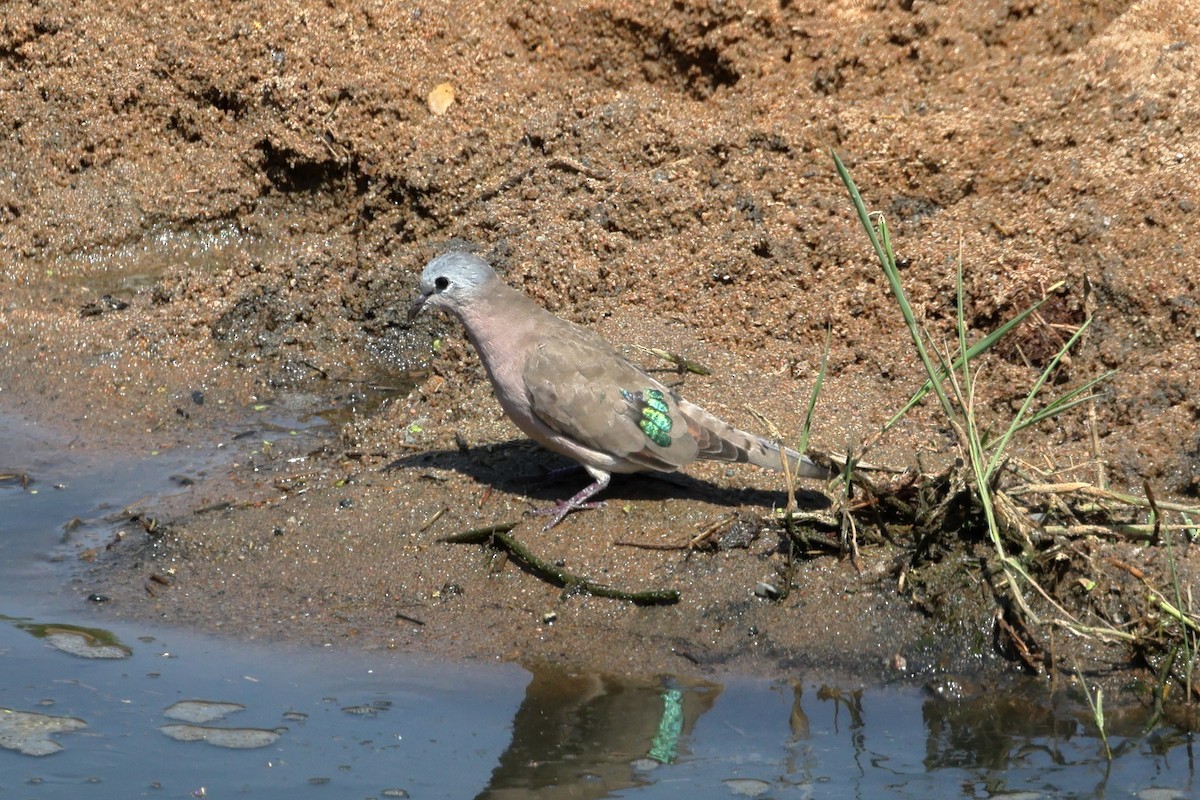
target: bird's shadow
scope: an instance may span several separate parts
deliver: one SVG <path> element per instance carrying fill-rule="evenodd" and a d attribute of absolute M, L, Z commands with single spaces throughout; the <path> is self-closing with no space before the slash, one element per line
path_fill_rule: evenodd
<path fill-rule="evenodd" d="M 458 472 L 495 489 L 551 504 L 569 497 L 591 481 L 591 477 L 574 462 L 543 449 L 528 440 L 517 439 L 501 443 L 448 450 L 430 450 L 399 457 L 382 468 L 384 472 L 413 469 L 445 470 Z M 646 471 L 628 475 L 614 474 L 610 485 L 596 498 L 601 500 L 660 501 L 671 499 L 694 499 L 725 507 L 759 506 L 765 508 L 783 508 L 788 497 L 783 489 L 731 488 L 680 472 L 668 473 Z M 797 507 L 806 510 L 830 508 L 831 499 L 819 492 L 796 488 Z M 738 465 L 762 474 L 764 479 L 781 485 L 783 481 L 779 475 L 748 465 Z"/>

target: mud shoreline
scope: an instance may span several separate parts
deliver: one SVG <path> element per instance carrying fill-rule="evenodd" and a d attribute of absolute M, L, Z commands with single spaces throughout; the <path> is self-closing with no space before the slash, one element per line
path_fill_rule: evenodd
<path fill-rule="evenodd" d="M 476 357 L 455 324 L 439 317 L 410 330 L 400 326 L 421 265 L 443 246 L 468 242 L 539 303 L 623 346 L 659 347 L 704 363 L 712 376 L 680 375 L 686 396 L 744 428 L 760 429 L 751 409 L 795 440 L 829 325 L 833 341 L 812 444 L 836 452 L 869 438 L 920 383 L 901 323 L 827 153 L 835 147 L 873 206 L 889 216 L 908 290 L 930 330 L 952 335 L 955 261 L 963 254 L 970 329 L 979 336 L 1050 291 L 1045 309 L 987 361 L 980 413 L 1003 420 L 1062 341 L 1088 316 L 1096 320 L 1055 381 L 1065 386 L 1114 368 L 1118 373 L 1095 410 L 1046 425 L 1018 446 L 1019 457 L 1087 479 L 1194 501 L 1200 489 L 1200 327 L 1197 294 L 1200 97 L 1194 87 L 1200 31 L 1186 2 L 946 6 L 930 3 L 565 3 L 550 11 L 493 3 L 364 4 L 338 11 L 310 1 L 192 6 L 17 1 L 0 24 L 0 121 L 10 144 L 0 149 L 0 403 L 8 411 L 79 435 L 89 449 L 139 452 L 238 440 L 276 409 L 327 412 L 329 435 L 247 449 L 224 473 L 142 511 L 162 527 L 130 537 L 85 568 L 79 592 L 110 597 L 102 612 L 197 626 L 238 636 L 417 650 L 450 657 L 551 661 L 616 672 L 732 670 L 775 675 L 810 668 L 915 676 L 952 671 L 1005 675 L 1024 671 L 992 643 L 993 598 L 970 570 L 951 570 L 898 592 L 904 544 L 871 546 L 856 565 L 833 556 L 811 558 L 786 601 L 756 597 L 755 584 L 779 574 L 778 537 L 752 523 L 783 497 L 775 475 L 703 464 L 677 481 L 615 480 L 606 507 L 544 533 L 522 513 L 579 489 L 571 479 L 541 487 L 532 478 L 562 463 L 520 439 L 499 411 Z M 566 595 L 479 547 L 438 543 L 451 533 L 512 520 L 526 545 L 573 571 L 634 589 L 682 588 L 681 603 L 661 609 Z M 920 408 L 869 455 L 879 463 L 935 469 L 957 457 L 934 408 Z M 747 522 L 746 545 L 712 553 L 630 548 L 614 542 L 677 545 L 730 513 Z M 1165 570 L 1163 553 L 1134 543 L 1094 543 L 1085 555 Z M 1080 649 L 1099 671 L 1132 667 L 1118 646 Z M 443 82 L 455 86 L 455 103 L 435 114 L 427 96 Z M 983 557 L 967 542 L 949 561 L 971 565 Z M 822 506 L 821 486 L 806 485 L 805 503 Z M 1189 576 L 1198 556 L 1181 550 Z M 1112 592 L 1134 591 L 1115 574 Z"/>

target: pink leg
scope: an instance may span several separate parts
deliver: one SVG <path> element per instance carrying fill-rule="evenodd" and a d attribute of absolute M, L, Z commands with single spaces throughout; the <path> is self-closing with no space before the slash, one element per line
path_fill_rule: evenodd
<path fill-rule="evenodd" d="M 576 510 L 597 508 L 605 506 L 604 502 L 585 502 L 592 496 L 606 488 L 610 479 L 609 475 L 603 473 L 602 477 L 598 477 L 595 482 L 589 485 L 567 500 L 558 502 L 554 507 L 534 510 L 529 513 L 539 515 L 553 515 L 552 520 L 545 526 L 544 530 L 550 530 L 558 524 L 570 513 Z"/>

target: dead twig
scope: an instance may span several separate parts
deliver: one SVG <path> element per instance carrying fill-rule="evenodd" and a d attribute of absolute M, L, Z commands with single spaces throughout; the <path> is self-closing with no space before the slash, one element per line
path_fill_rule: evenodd
<path fill-rule="evenodd" d="M 1003 609 L 997 608 L 994 617 L 998 636 L 1001 640 L 1001 644 L 1006 643 L 1010 646 L 1011 650 L 1033 675 L 1041 674 L 1041 667 L 1040 660 L 1030 648 L 1031 645 L 1041 651 L 1028 628 L 1019 617 L 1015 618 L 1015 623 L 1020 626 L 1019 632 L 1015 625 L 1007 620 Z"/>
<path fill-rule="evenodd" d="M 678 551 L 691 549 L 690 545 L 655 543 L 645 542 L 623 541 L 619 540 L 613 542 L 613 546 L 620 547 L 627 547 L 636 549 L 660 551 Z"/>
<path fill-rule="evenodd" d="M 549 159 L 546 163 L 546 167 L 576 172 L 594 180 L 607 181 L 611 176 L 611 172 L 605 169 L 593 167 L 571 158 L 563 156 L 559 156 Z"/>
<path fill-rule="evenodd" d="M 435 523 L 448 511 L 448 506 L 443 506 L 428 519 L 423 525 L 418 528 L 418 532 L 424 532 L 430 528 Z"/>
<path fill-rule="evenodd" d="M 1014 496 L 1032 494 L 1074 494 L 1110 501 L 1121 505 L 1149 509 L 1152 504 L 1144 498 L 1115 492 L 1082 482 L 1071 483 L 1048 483 L 1038 484 L 1032 483 L 1013 487 L 1005 491 Z M 1196 507 L 1178 503 L 1158 502 L 1154 503 L 1160 511 L 1175 511 L 1187 513 L 1195 511 Z"/>
<path fill-rule="evenodd" d="M 637 349 L 673 364 L 679 373 L 688 372 L 703 376 L 707 376 L 712 374 L 710 369 L 699 363 L 691 360 L 679 354 L 656 348 L 650 348 L 639 345 L 632 345 Z"/>
<path fill-rule="evenodd" d="M 686 549 L 698 550 L 707 545 L 711 544 L 716 534 L 724 530 L 728 530 L 737 521 L 737 514 L 726 514 L 706 527 L 689 541 Z"/>
<path fill-rule="evenodd" d="M 399 611 L 395 612 L 395 618 L 399 620 L 405 621 L 418 626 L 424 626 L 426 623 L 422 620 Z"/>
<path fill-rule="evenodd" d="M 1162 515 L 1159 509 L 1149 482 L 1145 481 L 1143 484 L 1146 499 L 1149 505 L 1153 521 L 1153 526 L 1151 542 L 1156 545 L 1161 543 L 1161 537 Z"/>
<path fill-rule="evenodd" d="M 1063 537 L 1074 539 L 1092 536 L 1130 540 L 1143 540 L 1152 542 L 1157 534 L 1153 524 L 1121 523 L 1101 524 L 1047 525 L 1042 529 L 1045 534 L 1055 537 Z M 1186 531 L 1196 526 L 1186 524 L 1162 524 L 1160 532 Z"/>

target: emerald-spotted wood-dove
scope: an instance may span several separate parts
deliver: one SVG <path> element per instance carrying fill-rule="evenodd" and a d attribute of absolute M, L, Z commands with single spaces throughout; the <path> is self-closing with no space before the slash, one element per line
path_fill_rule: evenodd
<path fill-rule="evenodd" d="M 448 252 L 429 261 L 419 279 L 419 295 L 407 312 L 410 322 L 425 308 L 441 308 L 460 318 L 490 377 L 500 406 L 521 431 L 548 449 L 579 462 L 595 481 L 546 513 L 554 514 L 546 529 L 556 526 L 569 512 L 598 505 L 586 501 L 608 485 L 611 474 L 650 470 L 670 472 L 698 459 L 745 462 L 781 471 L 780 445 L 738 429 L 684 399 L 626 359 L 598 334 L 552 315 L 521 292 L 505 284 L 484 260 L 465 252 Z M 831 473 L 791 449 L 783 448 L 792 474 L 810 478 L 829 478 Z"/>

